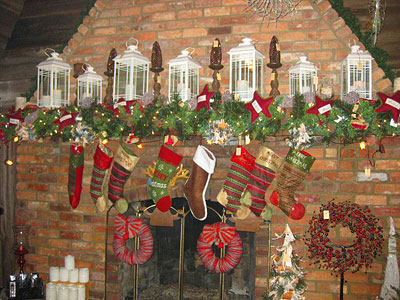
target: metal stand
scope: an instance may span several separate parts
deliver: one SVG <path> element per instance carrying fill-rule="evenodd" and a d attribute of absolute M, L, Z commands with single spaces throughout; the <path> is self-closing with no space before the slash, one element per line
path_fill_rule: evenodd
<path fill-rule="evenodd" d="M 134 282 L 133 287 L 133 298 L 134 300 L 138 300 L 139 294 L 139 265 L 135 264 L 133 267 Z M 139 249 L 140 241 L 139 237 L 137 235 L 134 240 L 134 250 L 136 251 Z M 139 217 L 140 217 L 140 213 L 138 212 L 136 212 L 136 216 Z"/>
<path fill-rule="evenodd" d="M 225 278 L 224 273 L 220 273 L 220 277 L 219 281 L 220 285 L 219 288 L 219 295 L 218 299 L 220 300 L 224 300 L 225 296 Z M 218 215 L 221 219 L 221 222 L 225 223 L 226 221 L 225 209 L 223 209 L 223 213 L 222 216 L 218 214 Z M 225 256 L 226 247 L 225 246 L 221 248 L 220 252 L 220 256 L 221 258 Z"/>
<path fill-rule="evenodd" d="M 342 271 L 340 278 L 340 300 L 343 300 L 344 294 L 344 274 Z"/>
<path fill-rule="evenodd" d="M 182 217 L 180 221 L 180 250 L 179 265 L 178 286 L 179 286 L 178 293 L 178 300 L 183 300 L 183 293 L 184 265 L 184 246 L 185 238 L 184 234 L 185 230 L 185 219 L 186 215 L 183 206 L 182 211 Z"/>
<path fill-rule="evenodd" d="M 268 246 L 267 263 L 267 282 L 266 291 L 267 295 L 269 294 L 270 286 L 270 281 L 271 263 L 271 224 L 272 223 L 268 222 L 268 226 L 267 230 L 268 236 Z"/>

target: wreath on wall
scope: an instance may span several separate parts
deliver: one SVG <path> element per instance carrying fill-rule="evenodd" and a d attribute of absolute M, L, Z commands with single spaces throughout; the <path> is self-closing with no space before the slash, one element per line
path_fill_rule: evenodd
<path fill-rule="evenodd" d="M 148 226 L 141 218 L 133 216 L 124 217 L 120 214 L 118 214 L 115 219 L 115 229 L 113 241 L 113 249 L 116 256 L 122 261 L 131 265 L 138 264 L 144 264 L 151 258 L 153 251 L 153 247 L 154 241 L 150 230 Z M 128 239 L 136 237 L 139 237 L 139 249 L 133 251 L 128 248 L 126 242 Z"/>
<path fill-rule="evenodd" d="M 326 204 L 322 205 L 318 214 L 314 214 L 310 222 L 310 226 L 307 232 L 307 237 L 305 241 L 308 247 L 309 257 L 321 269 L 326 269 L 330 270 L 334 273 L 356 272 L 364 267 L 369 268 L 374 258 L 382 253 L 383 236 L 382 231 L 382 227 L 378 225 L 378 219 L 372 215 L 369 207 L 356 204 L 348 201 L 340 203 L 334 203 L 333 200 Z M 330 230 L 339 225 L 348 228 L 355 237 L 351 245 L 337 245 L 328 237 Z"/>
<path fill-rule="evenodd" d="M 220 222 L 209 225 L 205 225 L 202 232 L 199 237 L 197 245 L 197 249 L 200 259 L 207 270 L 213 271 L 216 273 L 224 273 L 229 271 L 236 267 L 240 260 L 243 251 L 242 242 L 235 228 L 236 227 Z M 213 250 L 213 245 L 220 249 L 227 245 L 226 255 L 220 258 L 216 257 Z"/>

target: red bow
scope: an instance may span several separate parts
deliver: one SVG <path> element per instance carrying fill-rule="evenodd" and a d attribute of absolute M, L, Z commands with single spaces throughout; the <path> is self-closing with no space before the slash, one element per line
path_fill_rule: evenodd
<path fill-rule="evenodd" d="M 115 228 L 118 233 L 123 235 L 124 240 L 134 237 L 138 234 L 139 230 L 140 230 L 141 220 L 140 218 L 128 216 L 126 218 L 120 214 L 119 213 L 116 217 L 115 222 Z"/>
<path fill-rule="evenodd" d="M 204 239 L 208 244 L 212 244 L 215 243 L 217 247 L 221 248 L 225 245 L 229 244 L 230 242 L 233 238 L 236 233 L 236 232 L 235 228 L 224 223 L 218 222 L 220 223 L 216 223 L 209 225 L 205 225 L 203 229 L 203 235 Z"/>

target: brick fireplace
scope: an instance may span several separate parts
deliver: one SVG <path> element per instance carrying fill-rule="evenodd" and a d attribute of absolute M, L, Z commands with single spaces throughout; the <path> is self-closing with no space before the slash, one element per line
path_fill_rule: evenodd
<path fill-rule="evenodd" d="M 17 174 L 17 224 L 31 224 L 32 230 L 30 241 L 33 250 L 27 257 L 27 270 L 40 272 L 46 280 L 50 266 L 61 266 L 66 255 L 71 254 L 76 257 L 77 266 L 91 268 L 90 299 L 103 299 L 105 277 L 104 272 L 106 229 L 109 233 L 107 242 L 108 256 L 107 299 L 121 299 L 121 294 L 124 288 L 121 284 L 122 265 L 114 256 L 112 250 L 113 218 L 115 211 L 111 210 L 109 227 L 107 229 L 105 213 L 98 213 L 89 195 L 89 185 L 93 162 L 92 158 L 94 149 L 88 148 L 85 154 L 85 163 L 82 198 L 78 208 L 74 210 L 69 206 L 67 191 L 67 180 L 69 149 L 69 144 L 44 142 L 18 145 Z M 306 206 L 306 215 L 301 221 L 288 221 L 294 233 L 302 234 L 308 229 L 308 222 L 313 212 L 319 209 L 320 204 L 335 198 L 337 201 L 348 200 L 371 207 L 373 213 L 380 219 L 380 223 L 387 228 L 387 216 L 393 216 L 397 226 L 400 218 L 399 200 L 399 186 L 400 178 L 398 162 L 400 158 L 399 138 L 388 138 L 383 140 L 387 151 L 377 158 L 377 167 L 372 174 L 387 174 L 372 181 L 366 181 L 358 174 L 363 174 L 366 161 L 366 153 L 358 148 L 359 145 L 322 147 L 315 147 L 309 150 L 317 159 L 308 177 L 299 189 L 295 197 Z M 329 272 L 317 269 L 305 258 L 306 250 L 303 241 L 295 243 L 295 250 L 304 257 L 303 265 L 307 273 L 306 278 L 309 287 L 306 293 L 307 299 L 336 299 L 340 280 Z M 347 299 L 373 299 L 379 292 L 383 277 L 384 257 L 379 257 L 367 273 L 346 274 Z M 266 226 L 262 226 L 260 231 L 254 235 L 254 246 L 249 245 L 248 252 L 255 252 L 255 266 L 250 265 L 251 273 L 248 277 L 254 276 L 254 297 L 259 300 L 266 288 L 267 246 Z M 136 187 L 130 191 L 130 201 L 140 198 L 140 189 L 146 186 L 147 179 L 142 171 L 156 159 L 160 146 L 159 142 L 152 142 L 135 151 L 141 158 L 130 178 L 130 184 Z M 210 183 L 209 199 L 214 199 L 224 181 L 229 165 L 229 159 L 234 148 L 229 147 L 209 146 L 217 158 L 217 169 Z M 273 208 L 272 233 L 282 233 L 288 218 L 277 208 Z M 197 142 L 189 142 L 184 145 L 178 146 L 175 150 L 185 157 L 183 161 L 186 168 L 190 168 L 192 152 L 194 153 Z M 289 149 L 279 139 L 272 139 L 264 144 L 284 156 Z M 178 233 L 175 229 L 159 227 L 159 231 L 167 230 L 175 232 L 166 236 L 176 239 Z M 256 153 L 260 143 L 252 142 L 248 148 L 250 152 Z M 346 231 L 333 232 L 338 236 L 346 236 Z M 192 261 L 185 256 L 186 269 Z M 112 142 L 110 146 L 115 151 L 117 146 L 117 142 Z M 187 271 L 184 278 L 190 282 L 190 276 Z M 161 249 L 157 249 L 159 255 L 167 254 Z M 153 281 L 153 277 L 148 277 L 147 282 Z"/>

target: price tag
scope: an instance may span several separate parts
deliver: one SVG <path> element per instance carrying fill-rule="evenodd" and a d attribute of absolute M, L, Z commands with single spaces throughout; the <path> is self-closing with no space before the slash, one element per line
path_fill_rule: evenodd
<path fill-rule="evenodd" d="M 218 42 L 216 39 L 213 43 L 213 47 L 218 47 Z"/>
<path fill-rule="evenodd" d="M 323 213 L 323 219 L 325 220 L 329 220 L 330 218 L 329 210 L 324 210 Z"/>
<path fill-rule="evenodd" d="M 119 105 L 124 106 L 127 104 L 126 101 L 124 101 L 114 104 L 113 108 L 114 106 L 114 109 L 118 108 L 118 106 L 121 106 Z"/>
<path fill-rule="evenodd" d="M 276 45 L 276 49 L 277 51 L 281 51 L 280 44 L 281 43 L 277 43 Z"/>
<path fill-rule="evenodd" d="M 262 109 L 258 103 L 259 102 L 255 101 L 252 103 L 252 105 L 256 112 L 257 113 L 259 114 L 262 110 Z"/>
<path fill-rule="evenodd" d="M 371 168 L 368 166 L 366 166 L 365 169 L 365 176 L 368 178 L 372 177 L 371 176 Z"/>
<path fill-rule="evenodd" d="M 18 125 L 20 122 L 18 119 L 10 118 L 9 123 L 10 121 L 10 124 Z"/>
<path fill-rule="evenodd" d="M 317 76 L 315 76 L 314 75 L 313 80 L 314 85 L 318 85 L 319 80 Z"/>
<path fill-rule="evenodd" d="M 64 115 L 61 119 L 60 117 L 60 122 L 64 122 L 64 121 L 72 118 L 72 116 L 73 115 L 69 114 L 65 116 Z"/>
<path fill-rule="evenodd" d="M 271 73 L 271 81 L 274 81 L 275 79 L 275 73 Z"/>
<path fill-rule="evenodd" d="M 399 110 L 400 108 L 400 103 L 390 98 L 387 98 L 386 102 L 385 103 Z"/>
<path fill-rule="evenodd" d="M 324 106 L 318 109 L 318 110 L 320 114 L 323 114 L 327 112 L 331 111 L 332 108 L 330 104 L 328 104 Z"/>
<path fill-rule="evenodd" d="M 221 75 L 218 71 L 217 76 L 217 80 L 221 81 L 219 80 L 221 80 Z"/>
<path fill-rule="evenodd" d="M 363 68 L 363 62 L 362 61 L 358 61 L 357 69 L 360 70 L 364 69 Z"/>
<path fill-rule="evenodd" d="M 198 103 L 206 101 L 206 95 L 202 95 L 198 97 Z"/>
<path fill-rule="evenodd" d="M 241 154 L 241 149 L 242 148 L 238 147 L 236 149 L 236 156 L 240 156 Z"/>

